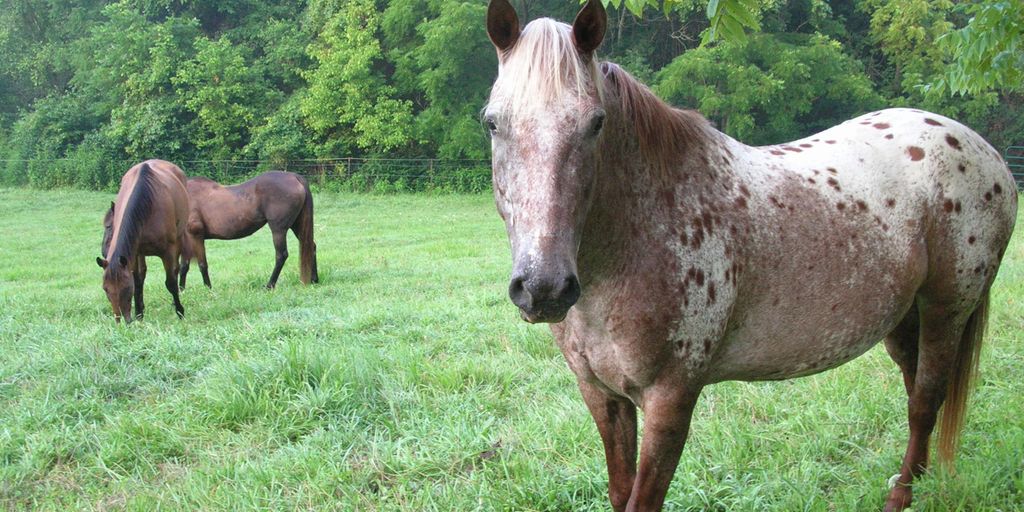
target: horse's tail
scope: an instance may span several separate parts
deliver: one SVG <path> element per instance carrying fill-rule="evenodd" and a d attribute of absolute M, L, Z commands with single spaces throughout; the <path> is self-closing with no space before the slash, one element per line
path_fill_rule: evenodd
<path fill-rule="evenodd" d="M 305 201 L 296 221 L 298 238 L 300 243 L 300 279 L 305 284 L 318 283 L 318 276 L 316 258 L 316 246 L 313 235 L 313 200 L 308 182 L 304 177 L 298 176 L 305 190 Z"/>
<path fill-rule="evenodd" d="M 940 462 L 951 469 L 955 456 L 955 452 L 958 446 L 968 398 L 977 372 L 983 337 L 986 330 L 988 316 L 989 292 L 986 290 L 978 305 L 969 318 L 960 342 L 957 358 L 954 363 L 954 371 L 948 384 L 947 393 L 939 422 L 939 430 L 937 438 L 937 454 Z"/>

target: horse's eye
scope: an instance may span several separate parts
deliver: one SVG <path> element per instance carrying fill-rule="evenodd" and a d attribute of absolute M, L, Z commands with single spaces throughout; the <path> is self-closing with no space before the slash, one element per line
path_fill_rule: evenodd
<path fill-rule="evenodd" d="M 483 121 L 486 127 L 490 134 L 496 134 L 498 129 L 493 117 L 489 117 Z"/>
<path fill-rule="evenodd" d="M 597 135 L 603 127 L 606 115 L 604 113 L 600 113 L 593 118 L 591 132 L 593 135 Z"/>

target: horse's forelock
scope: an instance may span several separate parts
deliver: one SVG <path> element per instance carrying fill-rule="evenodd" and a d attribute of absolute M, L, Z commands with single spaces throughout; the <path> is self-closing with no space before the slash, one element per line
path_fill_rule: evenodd
<path fill-rule="evenodd" d="M 523 111 L 542 109 L 569 94 L 581 96 L 595 86 L 601 95 L 601 80 L 595 79 L 598 75 L 595 58 L 581 58 L 572 40 L 572 26 L 547 18 L 540 18 L 528 24 L 513 47 L 503 54 L 499 67 L 499 75 L 491 91 L 488 108 L 496 108 L 512 118 Z"/>

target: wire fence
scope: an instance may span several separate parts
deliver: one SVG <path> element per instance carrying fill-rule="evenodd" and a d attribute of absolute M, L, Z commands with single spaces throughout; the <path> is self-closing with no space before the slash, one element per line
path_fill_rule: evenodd
<path fill-rule="evenodd" d="M 461 193 L 473 193 L 489 190 L 491 185 L 490 161 L 477 159 L 424 159 L 358 158 L 343 158 L 300 159 L 281 161 L 253 160 L 183 160 L 174 162 L 189 176 L 203 176 L 225 184 L 239 183 L 269 170 L 289 171 L 305 176 L 313 186 L 324 190 L 379 193 L 431 191 Z M 116 189 L 122 174 L 138 161 L 84 161 L 72 159 L 32 159 L 26 160 L 8 159 L 0 161 L 0 184 L 41 188 L 70 187 L 105 190 Z"/>
<path fill-rule="evenodd" d="M 1015 146 L 1008 146 L 1004 153 L 1004 159 L 1010 169 L 1019 190 L 1024 190 L 1024 146 L 1019 145 Z"/>

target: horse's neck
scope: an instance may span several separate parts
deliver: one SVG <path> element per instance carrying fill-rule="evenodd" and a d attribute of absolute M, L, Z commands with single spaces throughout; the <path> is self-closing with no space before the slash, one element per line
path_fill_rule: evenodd
<path fill-rule="evenodd" d="M 706 144 L 693 145 L 691 149 L 673 159 L 671 165 L 665 166 L 644 157 L 635 138 L 608 136 L 599 152 L 598 175 L 592 204 L 584 227 L 579 254 L 581 272 L 589 272 L 594 279 L 607 272 L 616 272 L 636 259 L 636 255 L 667 242 L 662 238 L 675 226 L 702 215 L 706 205 L 713 201 L 716 195 L 733 187 L 736 179 L 731 167 L 732 140 L 727 137 L 709 139 Z"/>

